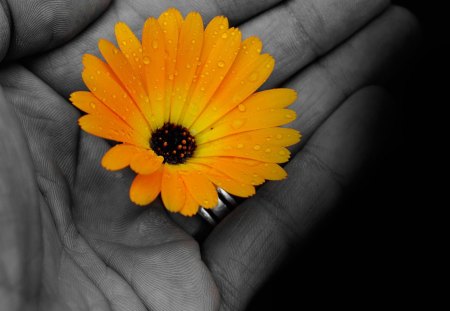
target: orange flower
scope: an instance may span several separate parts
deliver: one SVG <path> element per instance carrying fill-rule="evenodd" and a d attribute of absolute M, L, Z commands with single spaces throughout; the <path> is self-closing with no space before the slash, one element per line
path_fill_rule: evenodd
<path fill-rule="evenodd" d="M 160 193 L 164 204 L 169 211 L 189 216 L 196 214 L 199 207 L 214 208 L 218 201 L 217 186 L 239 197 L 248 197 L 255 194 L 255 186 L 262 184 L 265 180 L 282 180 L 288 175 L 278 164 L 288 161 L 290 154 L 286 147 L 300 141 L 300 135 L 296 130 L 278 127 L 296 119 L 296 113 L 285 108 L 296 100 L 296 91 L 289 89 L 275 89 L 254 93 L 267 80 L 274 67 L 274 60 L 269 54 L 261 54 L 262 44 L 258 38 L 252 37 L 242 41 L 240 31 L 236 28 L 229 28 L 228 21 L 224 16 L 215 17 L 204 30 L 201 15 L 192 11 L 184 19 L 177 9 L 169 9 L 157 19 L 149 18 L 145 23 L 141 43 L 125 23 L 117 23 L 115 31 L 119 48 L 105 40 L 99 40 L 99 49 L 106 62 L 86 53 L 83 58 L 84 69 L 82 77 L 90 92 L 76 92 L 71 95 L 71 100 L 76 107 L 87 113 L 78 120 L 81 128 L 91 134 L 119 142 L 103 156 L 102 165 L 109 170 L 119 170 L 129 166 L 137 173 L 130 190 L 130 199 L 138 205 L 146 205 L 152 202 Z"/>

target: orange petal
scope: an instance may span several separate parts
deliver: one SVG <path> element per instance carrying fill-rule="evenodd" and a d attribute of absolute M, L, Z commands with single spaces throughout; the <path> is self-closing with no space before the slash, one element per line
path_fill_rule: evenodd
<path fill-rule="evenodd" d="M 182 215 L 190 217 L 194 215 L 198 212 L 199 206 L 199 205 L 195 199 L 193 197 L 187 190 L 186 192 L 186 199 L 184 207 L 180 210 L 180 212 Z"/>
<path fill-rule="evenodd" d="M 144 136 L 150 136 L 150 131 L 147 122 L 139 109 L 121 85 L 116 79 L 114 74 L 106 64 L 93 55 L 85 54 L 83 58 L 83 63 L 85 68 L 82 74 L 83 80 L 92 93 L 114 112 L 123 118 L 125 122 L 138 132 Z"/>
<path fill-rule="evenodd" d="M 102 166 L 107 169 L 113 171 L 122 169 L 130 165 L 131 160 L 136 154 L 141 152 L 142 150 L 132 145 L 122 144 L 117 144 L 106 152 L 102 159 Z"/>
<path fill-rule="evenodd" d="M 215 125 L 211 125 L 211 127 L 203 132 L 197 135 L 196 138 L 197 143 L 199 144 L 230 135 L 245 132 L 262 129 L 275 127 L 287 124 L 296 119 L 296 112 L 288 109 L 272 109 L 263 111 L 251 113 L 233 114 L 229 117 L 225 117 Z"/>
<path fill-rule="evenodd" d="M 268 142 L 260 135 L 256 131 L 252 131 L 228 136 L 214 141 L 199 145 L 195 151 L 195 156 L 199 158 L 219 156 L 227 156 L 252 159 L 264 162 L 275 163 L 283 163 L 288 161 L 290 156 L 290 152 L 282 146 L 272 144 Z"/>
<path fill-rule="evenodd" d="M 81 128 L 85 131 L 93 135 L 112 140 L 127 143 L 145 148 L 149 148 L 149 142 L 148 138 L 143 138 L 142 136 L 119 120 L 113 120 L 102 116 L 90 115 L 86 115 L 81 117 L 78 121 Z"/>
<path fill-rule="evenodd" d="M 184 206 L 186 197 L 186 190 L 183 181 L 179 175 L 178 170 L 171 165 L 163 165 L 164 169 L 163 174 L 161 190 L 161 196 L 164 204 L 167 209 L 172 212 L 177 212 L 181 210 Z"/>
<path fill-rule="evenodd" d="M 158 21 L 163 31 L 164 35 L 166 56 L 165 65 L 166 77 L 165 86 L 166 92 L 165 99 L 164 122 L 168 122 L 170 117 L 171 101 L 173 82 L 175 75 L 175 68 L 177 60 L 177 53 L 181 24 L 183 20 L 179 11 L 175 9 L 169 9 L 160 15 Z"/>
<path fill-rule="evenodd" d="M 208 178 L 203 175 L 200 171 L 192 171 L 190 172 L 181 174 L 183 180 L 186 188 L 196 201 L 200 205 L 206 208 L 212 208 L 216 206 L 218 202 L 218 195 L 216 189 Z"/>
<path fill-rule="evenodd" d="M 258 40 L 254 39 L 256 43 L 252 44 L 253 40 L 249 40 L 244 41 L 243 45 L 234 63 L 217 92 L 214 95 L 208 105 L 191 127 L 191 133 L 195 134 L 200 132 L 218 120 L 238 105 L 255 91 L 267 80 L 274 68 L 274 60 L 269 54 L 259 55 L 255 56 L 251 51 L 255 50 Z"/>
<path fill-rule="evenodd" d="M 150 175 L 137 175 L 133 181 L 130 190 L 130 198 L 135 204 L 140 205 L 145 205 L 149 204 L 155 200 L 161 190 L 161 184 L 163 172 L 162 168 Z"/>
<path fill-rule="evenodd" d="M 164 34 L 157 20 L 153 18 L 149 18 L 145 23 L 142 36 L 143 38 L 143 58 L 144 70 L 146 81 L 146 87 L 150 98 L 152 115 L 151 114 L 152 123 L 154 123 L 156 128 L 162 127 L 164 123 L 165 105 L 165 80 L 166 76 L 165 53 L 165 41 Z"/>
<path fill-rule="evenodd" d="M 186 127 L 190 127 L 206 106 L 214 94 L 220 86 L 225 76 L 231 68 L 240 48 L 241 40 L 241 33 L 239 30 L 232 28 L 225 32 L 217 39 L 209 53 L 207 59 L 203 61 L 201 70 L 198 74 L 199 78 L 193 85 L 188 105 L 183 117 L 183 121 L 182 124 Z"/>
<path fill-rule="evenodd" d="M 267 180 L 281 180 L 287 178 L 287 173 L 280 165 L 273 163 L 266 163 L 249 159 L 237 158 L 233 158 L 233 161 L 243 167 L 255 174 L 256 174 Z"/>
<path fill-rule="evenodd" d="M 79 91 L 71 94 L 70 99 L 74 106 L 87 113 L 100 116 L 114 120 L 120 119 L 119 123 L 120 122 L 128 126 L 121 118 L 99 100 L 90 92 L 83 91 Z"/>
<path fill-rule="evenodd" d="M 144 81 L 144 73 L 142 63 L 143 58 L 141 42 L 139 40 L 128 26 L 128 25 L 122 22 L 116 23 L 115 29 L 116 39 L 121 50 L 128 61 L 132 67 L 134 72 L 137 73 L 141 80 Z"/>
<path fill-rule="evenodd" d="M 160 168 L 164 160 L 164 158 L 155 154 L 153 150 L 146 150 L 139 153 L 135 154 L 131 161 L 130 166 L 136 173 L 141 174 L 151 174 Z"/>
<path fill-rule="evenodd" d="M 140 76 L 133 69 L 122 52 L 115 47 L 112 43 L 103 39 L 99 41 L 99 48 L 103 56 L 117 77 L 137 104 L 142 114 L 151 125 L 152 125 L 150 102 Z M 151 126 L 156 130 L 156 125 Z"/>
<path fill-rule="evenodd" d="M 199 13 L 192 12 L 188 14 L 181 27 L 178 46 L 176 65 L 171 102 L 170 121 L 173 123 L 177 123 L 182 113 L 195 73 L 196 73 L 201 53 L 203 41 L 203 34 L 204 32 L 202 19 Z"/>
<path fill-rule="evenodd" d="M 241 162 L 235 162 L 233 158 L 221 157 L 207 157 L 209 158 L 195 159 L 190 160 L 194 163 L 200 163 L 208 166 L 215 169 L 237 181 L 245 184 L 249 184 L 255 186 L 264 183 L 264 178 L 259 175 L 247 165 L 245 165 Z"/>
<path fill-rule="evenodd" d="M 249 197 L 255 194 L 255 187 L 251 185 L 239 182 L 229 176 L 218 171 L 213 168 L 205 168 L 203 171 L 205 175 L 209 179 L 216 185 L 231 194 L 242 197 Z"/>

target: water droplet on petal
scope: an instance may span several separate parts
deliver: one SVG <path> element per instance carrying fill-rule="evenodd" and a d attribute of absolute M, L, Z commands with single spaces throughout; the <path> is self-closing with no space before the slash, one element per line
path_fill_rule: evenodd
<path fill-rule="evenodd" d="M 224 39 L 225 39 L 229 36 L 225 33 L 223 33 L 221 37 Z"/>
<path fill-rule="evenodd" d="M 191 43 L 194 44 L 196 43 L 196 40 L 192 40 Z"/>
<path fill-rule="evenodd" d="M 152 45 L 153 49 L 157 49 L 158 47 L 158 43 L 155 39 L 152 43 Z"/>
<path fill-rule="evenodd" d="M 272 151 L 270 150 L 272 149 L 269 148 L 265 149 L 266 154 L 267 153 L 270 153 Z"/>
<path fill-rule="evenodd" d="M 235 129 L 238 129 L 242 127 L 244 124 L 244 120 L 240 119 L 236 119 L 238 120 L 234 120 L 232 123 L 232 127 Z"/>
<path fill-rule="evenodd" d="M 169 80 L 173 80 L 174 79 L 174 75 L 172 74 L 170 74 L 168 78 Z"/>
<path fill-rule="evenodd" d="M 219 29 L 223 30 L 225 27 L 222 23 L 219 27 Z"/>
<path fill-rule="evenodd" d="M 245 146 L 241 143 L 237 145 L 238 150 L 239 149 L 241 149 Z"/>
<path fill-rule="evenodd" d="M 209 201 L 208 200 L 204 200 L 203 203 L 204 205 L 208 205 L 209 203 Z"/>
<path fill-rule="evenodd" d="M 119 50 L 115 48 L 114 48 L 113 52 L 114 54 L 118 54 Z"/>
<path fill-rule="evenodd" d="M 294 117 L 294 115 L 289 113 L 284 116 L 288 119 L 293 119 Z"/>
<path fill-rule="evenodd" d="M 150 64 L 150 60 L 149 57 L 145 56 L 144 58 L 143 56 L 143 63 L 146 65 Z"/>
<path fill-rule="evenodd" d="M 124 40 L 123 39 L 122 43 L 125 47 L 127 44 L 128 43 Z"/>
<path fill-rule="evenodd" d="M 246 106 L 244 104 L 240 104 L 238 107 L 238 110 L 242 112 L 246 111 Z"/>
<path fill-rule="evenodd" d="M 281 138 L 282 140 L 282 135 L 281 134 L 277 134 L 276 137 L 276 138 L 280 140 Z"/>
<path fill-rule="evenodd" d="M 219 68 L 223 68 L 225 66 L 225 62 L 223 61 L 219 61 L 217 64 L 217 65 Z"/>
<path fill-rule="evenodd" d="M 249 76 L 249 81 L 252 82 L 256 82 L 258 78 L 258 73 L 255 72 L 253 73 Z"/>
<path fill-rule="evenodd" d="M 260 150 L 261 148 L 261 146 L 260 145 L 256 145 L 252 148 L 255 150 Z"/>
<path fill-rule="evenodd" d="M 96 104 L 93 102 L 91 102 L 90 105 L 91 108 L 94 109 L 96 108 Z"/>

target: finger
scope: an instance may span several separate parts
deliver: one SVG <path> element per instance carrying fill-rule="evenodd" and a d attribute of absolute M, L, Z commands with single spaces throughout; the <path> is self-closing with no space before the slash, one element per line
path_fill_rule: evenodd
<path fill-rule="evenodd" d="M 100 15 L 106 8 L 109 4 L 111 0 L 60 0 L 56 1 L 36 0 L 23 1 L 9 0 L 2 0 L 0 3 L 0 26 L 2 26 L 0 32 L 0 38 L 6 41 L 0 40 L 0 61 L 7 52 L 9 59 L 16 59 L 21 57 L 50 49 L 67 41 L 76 35 Z"/>
<path fill-rule="evenodd" d="M 185 14 L 195 9 L 201 13 L 205 23 L 217 15 L 226 15 L 232 23 L 239 23 L 273 6 L 282 0 L 267 0 L 263 1 L 257 0 L 245 1 L 241 0 L 237 6 L 235 0 L 206 1 L 201 4 L 197 4 L 180 0 L 167 3 L 155 0 L 138 0 L 131 3 L 124 1 L 115 1 L 98 22 L 84 32 L 77 38 L 64 46 L 37 59 L 32 60 L 29 64 L 29 68 L 61 94 L 65 96 L 76 90 L 84 89 L 80 74 L 82 69 L 81 56 L 86 53 L 98 55 L 97 43 L 100 37 L 114 41 L 114 24 L 120 21 L 126 22 L 136 34 L 140 35 L 145 19 L 151 16 L 157 16 L 170 6 L 175 6 Z"/>
<path fill-rule="evenodd" d="M 325 54 L 361 28 L 385 9 L 389 5 L 389 0 L 339 0 L 335 1 L 323 0 L 296 0 L 285 2 L 240 26 L 244 36 L 258 35 L 264 44 L 264 51 L 272 55 L 277 61 L 274 72 L 264 86 L 264 88 L 270 88 L 278 85 L 320 56 Z"/>
<path fill-rule="evenodd" d="M 213 232 L 204 245 L 204 259 L 210 268 L 222 294 L 225 310 L 242 310 L 256 290 L 280 263 L 288 252 L 298 241 L 306 238 L 309 232 L 335 204 L 341 195 L 345 187 L 369 160 L 374 158 L 381 146 L 381 139 L 387 134 L 388 124 L 384 110 L 393 104 L 386 93 L 379 88 L 371 87 L 363 90 L 350 97 L 318 130 L 303 149 L 286 167 L 290 177 L 284 182 L 268 184 L 259 190 L 258 195 L 248 200 L 220 224 Z"/>
<path fill-rule="evenodd" d="M 6 101 L 2 88 L 0 86 L 0 146 L 1 150 L 0 155 L 0 276 L 1 283 L 0 290 L 0 300 L 3 307 L 8 310 L 22 310 L 25 306 L 25 298 L 33 299 L 38 295 L 41 284 L 39 283 L 41 250 L 42 244 L 40 232 L 40 222 L 37 189 L 31 161 L 24 135 L 12 108 Z"/>
<path fill-rule="evenodd" d="M 385 84 L 390 79 L 394 78 L 396 73 L 417 50 L 419 29 L 417 20 L 407 11 L 398 7 L 391 7 L 379 17 L 332 52 L 307 68 L 285 85 L 299 91 L 299 100 L 291 108 L 298 112 L 298 117 L 290 126 L 301 130 L 303 143 L 293 146 L 294 153 L 300 149 L 319 125 L 351 94 L 362 87 L 371 84 Z"/>

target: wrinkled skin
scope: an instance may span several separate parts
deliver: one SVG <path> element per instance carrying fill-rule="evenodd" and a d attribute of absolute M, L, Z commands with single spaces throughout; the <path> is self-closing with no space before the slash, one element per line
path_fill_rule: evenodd
<path fill-rule="evenodd" d="M 34 0 L 26 1 L 0 0 L 0 124 L 0 310 L 243 310 L 257 290 L 283 261 L 289 248 L 295 247 L 336 204 L 349 183 L 382 149 L 382 140 L 389 130 L 391 98 L 381 86 L 395 79 L 400 64 L 415 48 L 418 29 L 415 19 L 406 10 L 391 6 L 387 0 L 255 0 L 185 1 L 127 0 Z M 303 142 L 293 148 L 293 157 L 286 167 L 290 177 L 282 182 L 270 182 L 258 189 L 257 195 L 244 201 L 200 243 L 191 236 L 206 226 L 198 217 L 188 219 L 170 214 L 157 202 L 146 208 L 135 206 L 129 201 L 128 190 L 134 174 L 129 171 L 109 172 L 100 167 L 100 159 L 109 146 L 107 142 L 80 131 L 76 121 L 81 114 L 66 100 L 70 92 L 84 88 L 81 78 L 81 55 L 87 52 L 98 55 L 96 43 L 100 37 L 113 40 L 113 25 L 120 20 L 127 22 L 137 33 L 148 16 L 156 16 L 169 6 L 175 6 L 185 13 L 194 10 L 201 12 L 206 23 L 215 15 L 227 15 L 234 26 L 238 25 L 245 35 L 259 35 L 265 45 L 264 51 L 273 55 L 277 61 L 276 69 L 264 87 L 286 86 L 298 90 L 300 99 L 292 106 L 300 115 L 293 125 L 303 133 Z"/>

